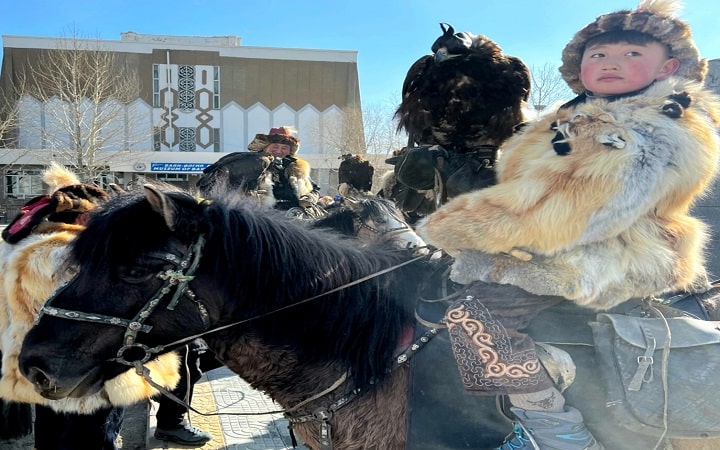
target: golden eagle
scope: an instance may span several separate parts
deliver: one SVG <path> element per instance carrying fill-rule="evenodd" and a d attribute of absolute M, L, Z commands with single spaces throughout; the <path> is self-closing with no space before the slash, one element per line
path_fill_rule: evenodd
<path fill-rule="evenodd" d="M 339 166 L 338 175 L 340 185 L 345 185 L 345 189 L 350 189 L 356 192 L 370 192 L 372 187 L 374 168 L 369 161 L 363 159 L 362 155 L 344 154 L 341 157 L 342 161 Z"/>
<path fill-rule="evenodd" d="M 497 44 L 485 36 L 464 32 L 456 33 L 451 25 L 440 23 L 443 34 L 431 45 L 432 54 L 421 57 L 410 68 L 403 83 L 401 103 L 395 113 L 399 131 L 407 131 L 409 144 L 385 162 L 395 165 L 393 175 L 384 178 L 382 193 L 393 200 L 410 217 L 419 217 L 429 214 L 450 198 L 468 191 L 482 188 L 495 183 L 494 164 L 500 147 L 523 121 L 522 109 L 530 93 L 531 77 L 528 68 L 519 58 L 505 55 Z"/>
<path fill-rule="evenodd" d="M 497 44 L 485 36 L 464 32 L 456 33 L 451 25 L 440 23 L 443 33 L 431 46 L 432 54 L 421 57 L 410 68 L 403 83 L 401 103 L 394 116 L 399 120 L 398 131 L 405 130 L 409 135 L 409 145 L 440 145 L 447 150 L 465 154 L 480 146 L 498 146 L 513 134 L 514 127 L 522 122 L 522 106 L 530 93 L 531 77 L 528 68 L 519 58 L 505 55 Z"/>
<path fill-rule="evenodd" d="M 264 176 L 273 160 L 273 157 L 264 153 L 251 151 L 249 152 L 235 152 L 224 155 L 214 163 L 203 170 L 203 174 L 196 183 L 201 195 L 205 197 L 212 197 L 216 189 L 239 189 L 244 192 L 251 192 L 261 188 L 266 189 Z"/>

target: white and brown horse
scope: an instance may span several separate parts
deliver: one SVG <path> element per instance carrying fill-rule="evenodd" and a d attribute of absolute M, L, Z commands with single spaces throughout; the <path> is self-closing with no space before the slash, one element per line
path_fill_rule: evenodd
<path fill-rule="evenodd" d="M 19 371 L 17 359 L 23 338 L 34 322 L 45 300 L 66 278 L 67 273 L 61 269 L 70 243 L 84 227 L 71 222 L 79 221 L 84 211 L 95 206 L 94 202 L 82 197 L 82 192 L 88 192 L 73 173 L 57 165 L 52 165 L 44 174 L 43 180 L 49 187 L 48 194 L 37 198 L 5 231 L 3 235 L 7 240 L 0 241 L 0 351 L 2 355 L 2 373 L 0 377 L 0 397 L 3 401 L 35 405 L 35 446 L 38 450 L 78 448 L 82 446 L 105 449 L 114 448 L 113 439 L 119 430 L 123 407 L 158 394 L 155 389 L 133 371 L 129 370 L 107 382 L 100 392 L 80 399 L 70 398 L 51 400 L 38 394 L 34 387 Z M 179 379 L 177 357 L 173 352 L 151 362 L 159 385 L 173 387 Z"/>

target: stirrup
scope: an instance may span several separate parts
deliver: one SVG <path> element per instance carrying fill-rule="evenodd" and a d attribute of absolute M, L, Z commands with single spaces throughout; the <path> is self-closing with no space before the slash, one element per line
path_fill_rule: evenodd
<path fill-rule="evenodd" d="M 566 351 L 547 343 L 540 342 L 536 342 L 535 347 L 536 353 L 538 358 L 542 364 L 560 392 L 564 392 L 574 381 L 576 374 L 576 366 L 570 355 Z"/>
<path fill-rule="evenodd" d="M 541 450 L 530 434 L 519 422 L 515 422 L 514 425 L 513 430 L 504 440 L 503 444 L 495 450 L 511 450 L 522 449 Z"/>

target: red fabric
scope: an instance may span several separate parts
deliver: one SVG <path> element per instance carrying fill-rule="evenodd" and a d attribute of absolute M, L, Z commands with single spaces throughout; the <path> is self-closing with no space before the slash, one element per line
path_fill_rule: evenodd
<path fill-rule="evenodd" d="M 280 127 L 276 128 L 271 128 L 269 135 L 275 135 L 292 136 L 287 130 L 287 129 L 283 127 Z"/>
<path fill-rule="evenodd" d="M 17 221 L 10 226 L 9 232 L 13 234 L 19 231 L 25 227 L 32 219 L 34 214 L 39 210 L 49 205 L 50 201 L 50 196 L 45 196 L 35 203 L 31 205 L 22 206 L 21 211 L 23 214 Z"/>

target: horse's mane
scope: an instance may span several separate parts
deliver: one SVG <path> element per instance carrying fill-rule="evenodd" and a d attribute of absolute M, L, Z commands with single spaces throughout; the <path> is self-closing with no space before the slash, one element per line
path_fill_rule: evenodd
<path fill-rule="evenodd" d="M 196 199 L 185 193 L 169 192 L 169 196 L 181 203 L 184 215 L 197 225 L 174 230 L 187 245 L 200 232 L 207 238 L 199 271 L 212 269 L 213 283 L 222 289 L 228 310 L 240 311 L 227 321 L 261 315 L 326 292 L 410 259 L 407 251 L 365 243 L 323 230 L 314 230 L 277 212 L 233 197 L 198 203 Z M 417 268 L 404 267 L 266 318 L 262 328 L 263 338 L 276 345 L 293 346 L 303 361 L 320 363 L 339 359 L 350 367 L 357 383 L 367 383 L 370 378 L 381 377 L 390 363 L 399 337 L 412 318 L 413 293 L 409 285 L 399 285 L 403 280 L 417 284 Z M 78 238 L 72 252 L 74 260 L 93 271 L 110 271 L 111 267 L 129 263 L 144 252 L 160 250 L 171 232 L 140 194 L 128 194 L 112 199 L 92 215 L 87 228 Z M 261 326 L 259 321 L 246 326 L 257 329 Z M 103 246 L 103 251 L 97 251 L 98 244 Z M 79 289 L 93 289 L 88 285 Z"/>
<path fill-rule="evenodd" d="M 345 205 L 339 205 L 326 208 L 327 214 L 312 222 L 311 225 L 315 228 L 325 228 L 335 230 L 344 235 L 351 236 L 355 234 L 355 218 L 358 217 L 357 213 L 352 209 Z"/>

